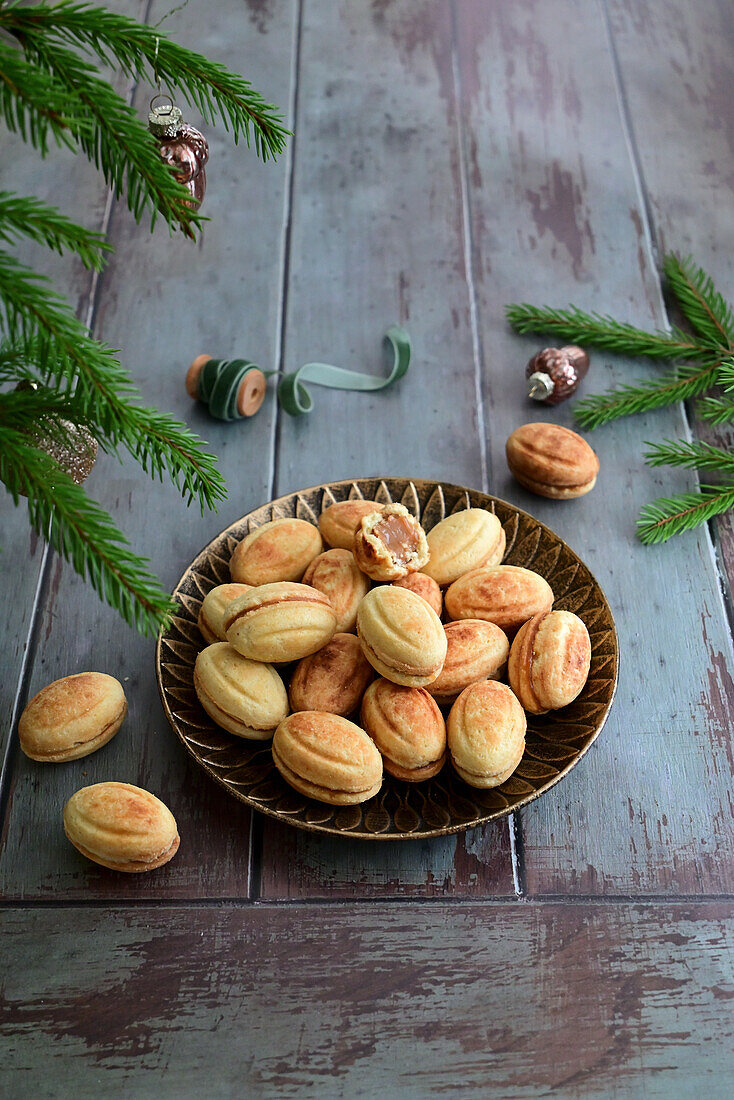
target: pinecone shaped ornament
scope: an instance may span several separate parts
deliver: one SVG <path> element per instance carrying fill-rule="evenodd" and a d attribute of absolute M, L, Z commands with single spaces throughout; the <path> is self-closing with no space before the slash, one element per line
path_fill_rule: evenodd
<path fill-rule="evenodd" d="M 198 207 L 203 199 L 206 187 L 205 167 L 209 154 L 208 142 L 202 133 L 192 126 L 184 122 L 181 111 L 168 96 L 158 95 L 151 100 L 148 126 L 151 133 L 156 137 L 161 157 L 171 168 L 176 179 L 186 187 L 192 196 L 191 207 Z M 168 103 L 155 106 L 158 99 L 169 99 Z"/>
<path fill-rule="evenodd" d="M 577 388 L 589 369 L 589 357 L 583 349 L 573 344 L 559 348 L 544 348 L 529 360 L 526 370 L 526 378 L 528 382 L 528 396 L 534 400 L 550 405 L 555 405 L 568 398 Z"/>

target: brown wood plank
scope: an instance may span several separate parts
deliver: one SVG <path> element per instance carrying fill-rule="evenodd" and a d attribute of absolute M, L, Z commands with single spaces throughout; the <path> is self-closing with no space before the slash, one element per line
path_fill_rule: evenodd
<path fill-rule="evenodd" d="M 508 473 L 504 456 L 505 437 L 522 422 L 544 419 L 573 426 L 571 404 L 549 409 L 530 405 L 524 397 L 523 366 L 542 341 L 511 335 L 503 318 L 503 305 L 514 300 L 565 306 L 569 301 L 650 327 L 663 324 L 665 315 L 619 103 L 603 10 L 577 0 L 558 0 L 550 9 L 532 3 L 466 2 L 456 6 L 480 334 L 484 358 L 484 386 L 492 491 L 528 509 L 564 537 L 596 573 L 616 616 L 620 638 L 621 674 L 616 704 L 605 732 L 581 765 L 552 792 L 521 813 L 528 889 L 532 893 L 689 893 L 731 891 L 734 869 L 727 855 L 732 843 L 731 789 L 732 651 L 710 540 L 705 530 L 658 548 L 645 548 L 635 539 L 634 521 L 641 504 L 686 483 L 681 473 L 647 469 L 642 461 L 643 440 L 676 435 L 686 429 L 681 411 L 675 408 L 611 425 L 590 437 L 602 460 L 598 487 L 588 496 L 570 503 L 547 502 L 520 489 Z M 627 382 L 653 368 L 596 355 L 583 392 L 600 391 L 613 382 Z M 681 160 L 688 159 L 688 127 L 662 137 Z M 652 95 L 636 111 L 655 119 L 661 97 Z"/>
<path fill-rule="evenodd" d="M 707 2 L 690 5 L 670 0 L 644 0 L 640 4 L 614 0 L 609 5 L 611 28 L 619 62 L 623 94 L 628 107 L 655 243 L 660 255 L 669 250 L 690 255 L 712 275 L 720 290 L 730 300 L 734 299 L 733 228 L 730 216 L 734 178 L 731 155 L 734 150 L 734 110 L 726 93 L 733 77 L 734 9 L 726 3 Z M 716 519 L 713 532 L 730 597 L 734 586 L 734 519 L 731 514 Z M 692 428 L 698 437 L 730 449 L 734 444 L 732 426 L 715 428 L 698 418 L 691 409 Z"/>
<path fill-rule="evenodd" d="M 728 903 L 582 904 L 510 904 L 471 904 L 130 909 L 119 912 L 48 908 L 2 914 L 6 953 L 0 981 L 0 1041 L 5 1095 L 99 1095 L 101 1090 L 144 1098 L 200 1094 L 215 1097 L 372 1097 L 383 1094 L 399 1100 L 437 1095 L 588 1098 L 729 1097 L 732 1072 L 732 908 Z"/>
<path fill-rule="evenodd" d="M 30 531 L 25 504 L 15 508 L 9 495 L 2 489 L 0 493 L 0 566 L 2 570 L 0 609 L 0 636 L 3 640 L 3 675 L 0 679 L 0 772 L 10 736 L 19 684 L 23 670 L 44 554 L 44 544 Z M 70 218 L 96 230 L 104 230 L 107 190 L 97 171 L 82 156 L 76 156 L 67 148 L 54 149 L 53 157 L 46 161 L 17 135 L 7 132 L 3 122 L 2 141 L 3 156 L 0 160 L 0 190 L 35 196 L 59 208 Z M 50 278 L 83 319 L 87 314 L 94 277 L 74 257 L 64 256 L 31 242 L 21 241 L 11 249 L 18 259 Z M 146 5 L 144 0 L 117 0 L 109 8 L 141 19 Z M 115 85 L 122 95 L 132 93 L 127 78 L 118 77 Z M 93 474 L 89 484 L 93 492 Z"/>
<path fill-rule="evenodd" d="M 373 396 L 314 389 L 314 413 L 298 422 L 281 415 L 277 455 L 277 490 L 283 492 L 332 479 L 380 474 L 435 477 L 481 488 L 484 480 L 484 444 L 476 398 L 469 292 L 465 267 L 461 163 L 452 62 L 450 4 L 364 5 L 308 0 L 303 12 L 290 256 L 284 353 L 287 370 L 314 359 L 375 371 L 381 370 L 380 343 L 385 328 L 399 320 L 413 339 L 414 361 L 409 375 L 393 389 Z M 513 892 L 507 822 L 496 823 L 465 838 L 396 846 L 344 844 L 277 827 L 263 821 L 261 896 L 299 897 Z"/>
<path fill-rule="evenodd" d="M 187 397 L 184 388 L 185 369 L 195 353 L 243 354 L 271 367 L 278 343 L 286 159 L 264 166 L 246 146 L 234 147 L 222 126 L 208 134 L 211 146 L 205 212 L 211 220 L 196 247 L 159 226 L 152 237 L 121 208 L 114 210 L 110 235 L 116 251 L 102 281 L 94 334 L 116 347 L 141 387 L 146 400 L 185 419 L 210 441 L 228 481 L 230 496 L 217 515 L 185 508 L 175 488 L 151 484 L 132 462 L 100 458 L 93 489 L 166 584 L 172 586 L 189 561 L 220 528 L 271 495 L 273 413 L 272 397 L 252 423 L 227 425 L 213 421 Z M 248 896 L 250 815 L 192 766 L 166 723 L 158 699 L 154 673 L 154 642 L 140 639 L 58 560 L 54 564 L 37 640 L 30 691 L 61 675 L 92 667 L 119 676 L 126 688 L 131 712 L 119 735 L 96 755 L 62 766 L 42 766 L 17 756 L 11 779 L 0 872 L 0 892 L 8 898 Z M 63 838 L 60 815 L 65 801 L 79 786 L 108 778 L 131 782 L 152 790 L 169 804 L 179 823 L 183 843 L 175 860 L 154 876 L 117 876 L 101 872 L 79 856 Z M 288 109 L 297 3 L 287 0 L 245 11 L 231 0 L 218 6 L 218 18 L 201 27 L 201 10 L 192 5 L 166 23 L 171 35 L 247 75 L 264 95 Z M 140 87 L 135 102 L 143 114 L 152 89 Z M 155 23 L 169 8 L 155 3 L 148 18 Z"/>

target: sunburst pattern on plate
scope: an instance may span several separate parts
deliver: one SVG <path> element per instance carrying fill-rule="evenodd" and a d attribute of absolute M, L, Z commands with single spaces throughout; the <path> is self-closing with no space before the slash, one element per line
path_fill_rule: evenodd
<path fill-rule="evenodd" d="M 338 482 L 293 493 L 255 510 L 222 532 L 200 553 L 182 577 L 173 594 L 180 608 L 168 630 L 159 637 L 156 653 L 157 678 L 165 712 L 173 728 L 195 760 L 230 793 L 253 808 L 306 829 L 370 839 L 400 839 L 434 836 L 464 830 L 513 811 L 547 791 L 575 765 L 598 735 L 609 712 L 616 686 L 618 666 L 617 636 L 611 611 L 597 582 L 586 566 L 555 533 L 521 510 L 492 496 L 448 484 L 408 479 L 388 478 Z M 555 596 L 554 608 L 574 611 L 587 624 L 593 648 L 589 679 L 579 699 L 561 711 L 529 720 L 525 755 L 511 778 L 499 787 L 482 791 L 463 784 L 448 764 L 434 779 L 416 785 L 387 776 L 379 795 L 361 806 L 332 807 L 307 799 L 286 785 L 272 762 L 269 743 L 249 742 L 231 736 L 212 723 L 198 702 L 193 687 L 193 668 L 197 653 L 204 645 L 196 623 L 202 600 L 213 586 L 230 581 L 229 560 L 236 543 L 255 527 L 271 519 L 295 516 L 315 523 L 321 511 L 336 501 L 359 497 L 403 504 L 430 530 L 442 517 L 470 506 L 494 510 L 502 523 L 508 540 L 504 563 L 530 568 L 549 580 Z"/>

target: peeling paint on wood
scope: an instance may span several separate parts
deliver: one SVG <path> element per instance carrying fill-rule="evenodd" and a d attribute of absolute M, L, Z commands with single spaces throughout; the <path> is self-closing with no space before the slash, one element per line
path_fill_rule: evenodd
<path fill-rule="evenodd" d="M 564 1098 L 689 1096 L 702 1090 L 714 1100 L 724 1100 L 731 1077 L 732 913 L 727 904 L 584 905 L 451 904 L 420 905 L 153 909 L 115 913 L 69 910 L 4 913 L 0 919 L 15 962 L 0 976 L 0 1054 L 13 1095 L 48 1094 L 47 1085 L 85 1097 L 119 1089 L 139 1097 L 181 1096 L 204 1089 L 208 1097 L 388 1096 L 403 1099 L 439 1095 L 487 1097 L 525 1098 L 561 1094 Z M 685 944 L 660 942 L 672 926 Z"/>
<path fill-rule="evenodd" d="M 504 820 L 456 837 L 447 837 L 428 841 L 375 845 L 309 834 L 269 820 L 262 823 L 262 849 L 260 871 L 260 899 L 271 900 L 402 897 L 461 897 L 514 896 L 508 826 Z"/>

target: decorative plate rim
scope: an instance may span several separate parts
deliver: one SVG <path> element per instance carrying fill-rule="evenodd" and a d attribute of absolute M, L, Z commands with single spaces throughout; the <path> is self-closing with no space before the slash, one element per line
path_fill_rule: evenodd
<path fill-rule="evenodd" d="M 373 482 L 390 492 L 391 483 L 403 483 L 416 489 L 430 487 L 431 494 L 438 490 L 464 494 L 468 499 L 469 495 L 478 496 L 493 506 L 497 504 L 526 519 L 559 543 L 586 571 L 608 611 L 613 648 L 613 672 L 609 699 L 588 741 L 556 775 L 543 783 L 542 787 L 520 797 L 509 806 L 491 811 L 472 820 L 417 831 L 401 832 L 376 832 L 362 831 L 298 819 L 287 813 L 263 804 L 236 789 L 196 752 L 180 728 L 178 720 L 171 710 L 162 676 L 162 648 L 167 632 L 160 630 L 156 639 L 155 658 L 156 679 L 161 702 L 167 721 L 189 754 L 199 767 L 232 797 L 249 806 L 252 810 L 305 831 L 355 840 L 397 841 L 429 839 L 461 833 L 515 813 L 544 795 L 566 777 L 595 743 L 606 723 L 616 695 L 619 675 L 619 641 L 616 625 L 609 602 L 598 580 L 583 560 L 553 529 L 522 508 L 490 493 L 438 479 L 375 475 L 334 480 L 303 488 L 281 495 L 253 508 L 224 528 L 204 545 L 184 570 L 172 591 L 175 600 L 199 562 L 204 561 L 213 546 L 224 539 L 261 509 L 272 508 L 303 496 L 328 490 L 360 488 L 360 483 Z M 388 780 L 398 783 L 392 776 L 385 776 Z M 267 742 L 252 743 L 264 747 Z M 404 786 L 426 786 L 408 783 Z"/>

